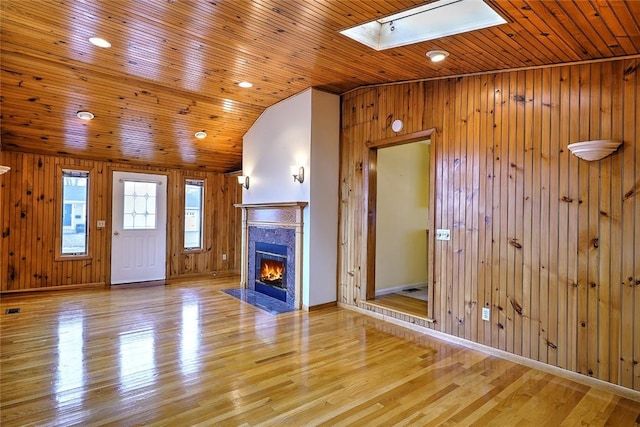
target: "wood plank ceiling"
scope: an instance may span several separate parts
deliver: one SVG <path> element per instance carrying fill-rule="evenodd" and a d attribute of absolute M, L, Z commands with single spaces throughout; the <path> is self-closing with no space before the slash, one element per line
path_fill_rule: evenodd
<path fill-rule="evenodd" d="M 339 94 L 359 86 L 513 68 L 634 55 L 640 54 L 640 1 L 595 0 L 587 1 L 549 1 L 493 0 L 487 2 L 509 22 L 505 25 L 378 52 L 340 35 L 340 30 L 425 3 L 421 1 L 331 0 L 234 0 L 196 1 L 125 0 L 47 1 L 2 0 L 1 5 L 1 149 L 168 167 L 226 172 L 241 169 L 242 136 L 266 107 L 312 86 Z M 451 53 L 447 60 L 437 64 L 426 60 L 425 51 L 443 48 Z M 111 41 L 110 49 L 96 48 L 86 40 L 95 35 Z M 92 110 L 96 118 L 88 123 L 75 118 L 77 110 Z M 205 129 L 209 137 L 198 141 L 193 132 Z M 244 80 L 254 83 L 251 89 L 241 89 L 237 84 Z"/>

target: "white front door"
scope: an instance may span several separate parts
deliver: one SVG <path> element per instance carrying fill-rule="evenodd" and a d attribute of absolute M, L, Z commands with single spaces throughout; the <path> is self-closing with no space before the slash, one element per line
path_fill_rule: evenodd
<path fill-rule="evenodd" d="M 166 264 L 167 176 L 125 172 L 113 172 L 112 221 L 111 284 L 126 283 L 166 279 Z"/>

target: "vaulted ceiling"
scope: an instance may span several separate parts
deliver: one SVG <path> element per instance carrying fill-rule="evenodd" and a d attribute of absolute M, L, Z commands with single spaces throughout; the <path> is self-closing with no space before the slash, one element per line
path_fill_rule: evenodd
<path fill-rule="evenodd" d="M 431 78 L 497 70 L 635 55 L 640 54 L 640 1 L 599 0 L 561 1 L 487 0 L 508 24 L 378 52 L 345 37 L 338 31 L 428 2 L 415 0 L 227 0 L 199 1 L 123 0 L 49 1 L 2 0 L 0 4 L 1 46 L 1 149 L 161 166 L 226 172 L 241 169 L 242 137 L 264 109 L 311 86 L 337 94 L 365 85 Z M 424 52 L 444 48 L 451 55 L 442 63 L 430 63 Z M 97 48 L 87 41 L 92 36 L 105 37 L 113 46 L 108 49 Z M 80 109 L 93 111 L 96 119 L 84 122 L 75 116 Z M 237 86 L 242 80 L 254 83 L 252 88 L 244 89 Z M 196 140 L 195 131 L 206 130 L 208 137 Z"/>

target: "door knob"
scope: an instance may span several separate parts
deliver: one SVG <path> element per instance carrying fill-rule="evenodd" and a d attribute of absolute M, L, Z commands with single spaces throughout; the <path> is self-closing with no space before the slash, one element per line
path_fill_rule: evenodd
<path fill-rule="evenodd" d="M 115 230 L 114 235 L 118 236 L 120 234 L 118 233 L 120 232 L 116 231 Z"/>

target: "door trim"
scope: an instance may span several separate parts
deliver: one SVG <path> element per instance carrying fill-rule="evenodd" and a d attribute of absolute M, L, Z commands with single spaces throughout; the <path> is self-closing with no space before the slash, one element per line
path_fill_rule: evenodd
<path fill-rule="evenodd" d="M 365 144 L 368 148 L 365 167 L 366 171 L 365 177 L 367 181 L 365 186 L 367 204 L 364 217 L 366 233 L 366 275 L 365 300 L 375 299 L 376 238 L 377 190 L 377 149 L 386 148 L 415 142 L 427 139 L 431 139 L 430 150 L 430 166 L 429 181 L 430 189 L 429 226 L 431 230 L 435 226 L 436 198 L 436 140 L 436 129 L 432 128 L 412 133 L 374 141 L 370 141 Z M 429 290 L 429 301 L 427 305 L 427 319 L 433 321 L 433 313 L 435 293 L 434 269 L 435 249 L 435 233 L 429 233 L 427 258 Z"/>

